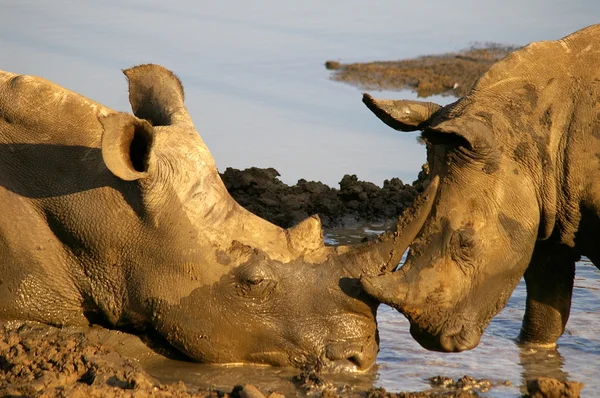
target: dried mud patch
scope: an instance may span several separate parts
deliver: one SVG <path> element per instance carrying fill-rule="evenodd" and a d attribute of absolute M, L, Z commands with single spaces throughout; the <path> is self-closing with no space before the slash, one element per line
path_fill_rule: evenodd
<path fill-rule="evenodd" d="M 485 44 L 455 53 L 422 56 L 417 58 L 394 61 L 379 61 L 364 63 L 352 63 L 346 64 L 335 61 L 327 61 L 324 67 L 335 72 L 330 76 L 334 80 L 354 85 L 368 90 L 387 90 L 410 89 L 416 91 L 419 97 L 425 97 L 438 94 L 462 97 L 471 91 L 477 81 L 493 64 L 518 48 L 514 46 L 505 46 L 497 44 Z"/>

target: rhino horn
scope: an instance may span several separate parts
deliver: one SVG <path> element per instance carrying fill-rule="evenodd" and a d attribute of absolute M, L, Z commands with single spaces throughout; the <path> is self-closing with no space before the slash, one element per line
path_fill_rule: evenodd
<path fill-rule="evenodd" d="M 412 206 L 405 210 L 397 222 L 396 231 L 383 233 L 376 240 L 350 248 L 344 255 L 342 262 L 352 275 L 372 275 L 389 274 L 397 267 L 404 253 L 420 231 L 431 210 L 436 194 L 439 183 L 439 177 L 435 176 L 426 189 L 415 201 Z"/>
<path fill-rule="evenodd" d="M 299 223 L 285 231 L 289 247 L 291 251 L 300 255 L 319 250 L 324 245 L 322 225 L 319 216 L 315 214 L 305 219 Z"/>
<path fill-rule="evenodd" d="M 381 100 L 375 99 L 370 95 L 364 92 L 362 101 L 375 115 L 387 125 L 396 130 L 407 132 L 421 130 L 433 115 L 443 107 L 435 103 L 429 102 L 405 100 Z"/>

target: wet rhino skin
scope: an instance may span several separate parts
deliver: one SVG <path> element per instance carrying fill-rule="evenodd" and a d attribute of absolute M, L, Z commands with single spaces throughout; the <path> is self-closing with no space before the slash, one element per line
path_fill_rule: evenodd
<path fill-rule="evenodd" d="M 240 207 L 227 192 L 210 153 L 195 128 L 185 105 L 182 82 L 170 71 L 158 65 L 147 64 L 125 70 L 133 114 L 117 112 L 41 78 L 0 71 L 0 314 L 0 318 L 36 321 L 58 326 L 95 323 L 131 330 L 151 328 L 192 360 L 215 363 L 258 363 L 299 367 L 310 365 L 333 369 L 364 370 L 374 362 L 379 347 L 374 314 L 379 303 L 364 294 L 357 280 L 362 274 L 375 274 L 395 264 L 418 231 L 403 233 L 397 228 L 374 242 L 350 247 L 325 247 L 319 217 L 309 217 L 288 230 L 275 226 Z M 434 195 L 425 196 L 430 206 Z"/>
<path fill-rule="evenodd" d="M 425 348 L 443 351 L 461 351 L 475 347 L 490 319 L 500 311 L 523 275 L 527 286 L 527 301 L 519 341 L 525 344 L 553 345 L 564 331 L 569 315 L 576 261 L 585 255 L 599 268 L 600 248 L 597 243 L 600 229 L 600 24 L 576 32 L 560 40 L 532 43 L 494 64 L 466 96 L 447 106 L 415 101 L 376 100 L 366 93 L 362 101 L 387 125 L 401 131 L 423 130 L 422 137 L 428 145 L 428 160 L 432 175 L 441 179 L 432 210 L 413 244 L 405 265 L 395 272 L 363 279 L 363 285 L 374 297 L 395 307 L 410 320 L 412 336 Z"/>

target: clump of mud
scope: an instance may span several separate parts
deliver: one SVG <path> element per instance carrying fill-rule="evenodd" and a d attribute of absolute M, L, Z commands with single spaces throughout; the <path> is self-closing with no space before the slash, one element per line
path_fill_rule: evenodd
<path fill-rule="evenodd" d="M 477 397 L 494 387 L 504 385 L 510 385 L 510 381 L 498 382 L 493 382 L 487 379 L 475 379 L 469 376 L 465 376 L 456 380 L 442 376 L 436 376 L 429 379 L 431 389 L 423 391 L 409 392 L 389 392 L 382 388 L 374 388 L 364 391 L 357 391 L 351 386 L 346 385 L 340 387 L 336 387 L 327 382 L 326 378 L 314 371 L 304 371 L 295 378 L 294 382 L 298 385 L 299 389 L 308 395 L 319 396 L 326 398 L 335 398 L 352 396 L 370 398 L 456 398 Z"/>
<path fill-rule="evenodd" d="M 258 216 L 284 228 L 291 227 L 312 214 L 318 214 L 325 228 L 339 227 L 349 223 L 362 222 L 383 222 L 395 219 L 411 204 L 423 189 L 423 181 L 427 176 L 426 172 L 420 173 L 419 178 L 413 185 L 405 184 L 398 178 L 385 180 L 382 188 L 370 182 L 359 180 L 356 175 L 345 175 L 339 183 L 339 189 L 332 188 L 320 182 L 300 180 L 293 186 L 289 186 L 277 178 L 281 175 L 273 168 L 262 169 L 253 167 L 245 170 L 227 168 L 221 176 L 231 196 L 241 205 Z"/>
<path fill-rule="evenodd" d="M 208 390 L 191 389 L 182 382 L 166 385 L 161 384 L 140 368 L 137 363 L 91 338 L 89 332 L 75 329 L 60 329 L 46 325 L 27 322 L 8 322 L 0 326 L 0 396 L 27 397 L 143 397 L 148 396 L 173 397 L 265 397 L 254 385 L 236 386 L 232 391 Z"/>
<path fill-rule="evenodd" d="M 533 398 L 577 398 L 580 396 L 580 392 L 584 385 L 582 382 L 565 382 L 546 377 L 540 377 L 526 381 L 528 394 L 526 397 Z"/>
<path fill-rule="evenodd" d="M 486 44 L 455 53 L 423 56 L 418 58 L 395 61 L 378 61 L 374 62 L 345 64 L 335 61 L 328 61 L 324 64 L 327 69 L 336 71 L 330 76 L 334 80 L 347 83 L 371 90 L 384 90 L 411 89 L 417 92 L 418 96 L 423 97 L 437 94 L 461 97 L 469 93 L 477 81 L 493 64 L 518 48 L 514 46 L 504 46 L 496 44 Z"/>

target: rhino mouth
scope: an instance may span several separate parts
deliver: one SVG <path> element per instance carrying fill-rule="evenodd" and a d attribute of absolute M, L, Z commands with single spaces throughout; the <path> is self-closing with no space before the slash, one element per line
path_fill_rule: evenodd
<path fill-rule="evenodd" d="M 378 351 L 378 344 L 372 339 L 367 339 L 361 342 L 358 341 L 349 343 L 347 342 L 339 342 L 329 343 L 326 347 L 325 351 L 320 360 L 320 369 L 329 372 L 360 372 L 369 370 L 375 362 Z"/>
<path fill-rule="evenodd" d="M 357 339 L 333 341 L 326 344 L 321 354 L 316 356 L 312 355 L 305 356 L 301 355 L 290 357 L 288 351 L 266 351 L 258 353 L 254 353 L 245 358 L 245 362 L 261 365 L 290 366 L 305 369 L 312 369 L 328 373 L 349 372 L 361 372 L 369 370 L 375 363 L 379 348 L 378 344 L 375 339 L 369 337 Z"/>
<path fill-rule="evenodd" d="M 438 331 L 433 333 L 429 330 L 425 328 L 421 328 L 418 324 L 411 322 L 410 331 L 413 338 L 423 347 L 428 350 L 442 352 L 459 352 L 473 349 L 479 344 L 482 333 L 481 329 L 474 323 L 463 319 L 458 320 L 447 321 Z"/>

